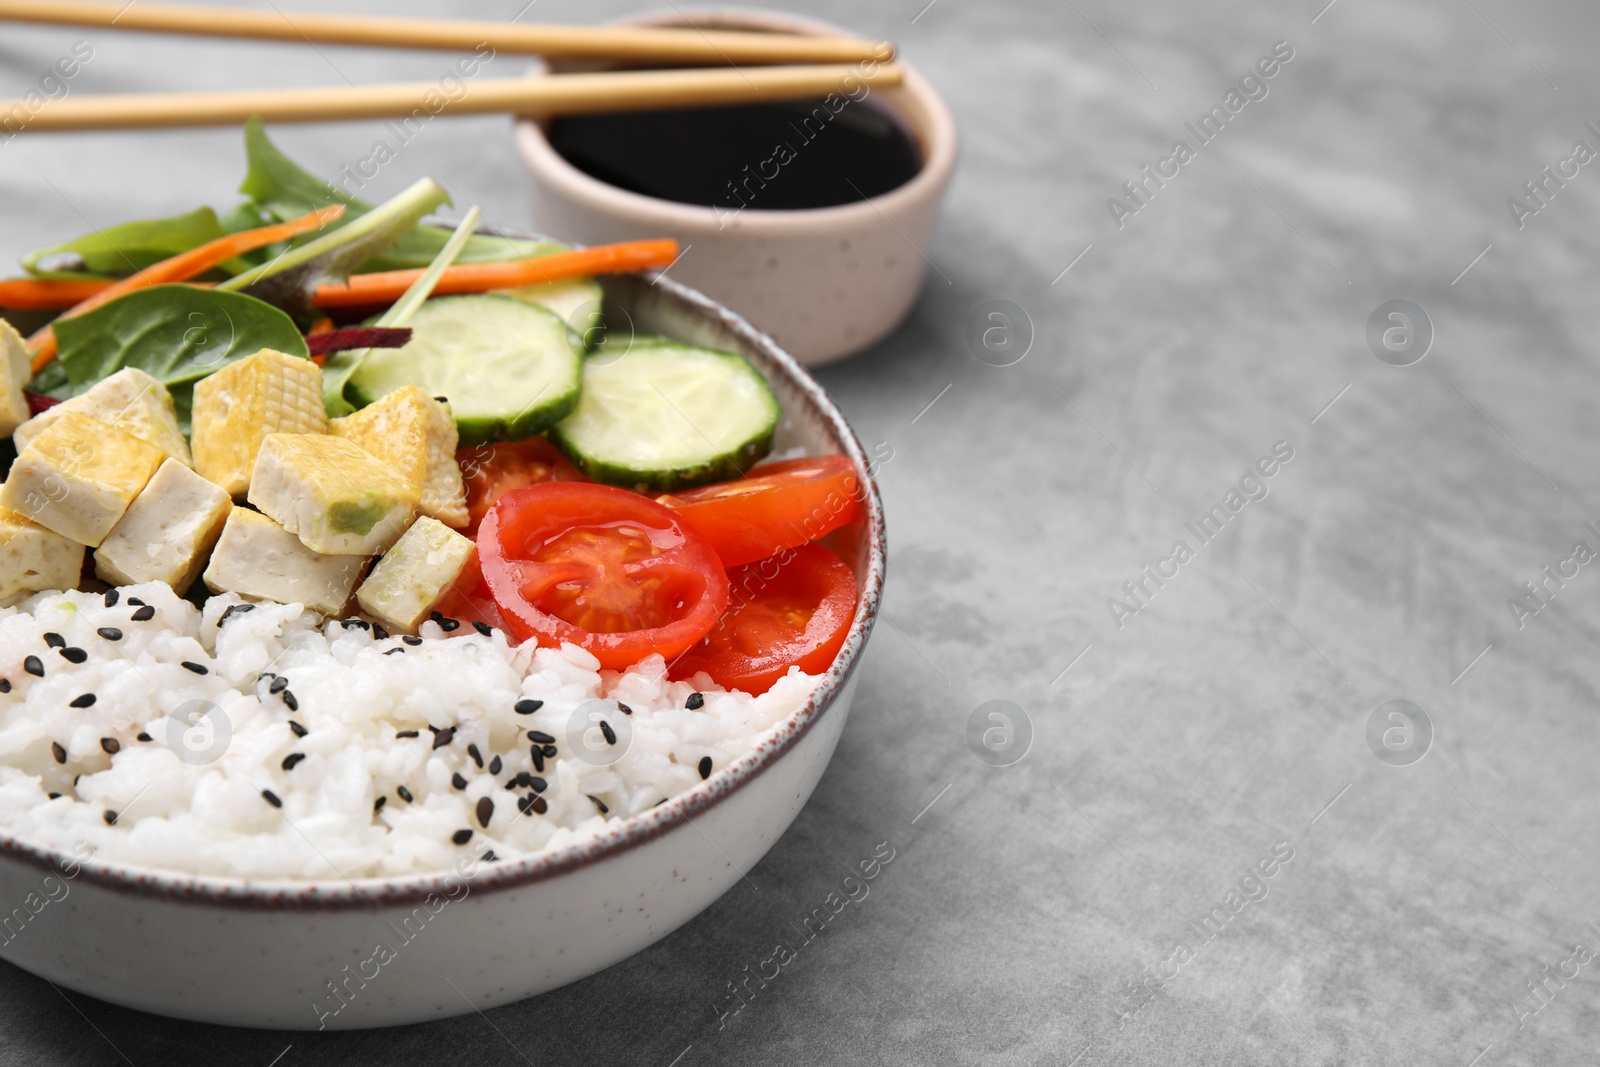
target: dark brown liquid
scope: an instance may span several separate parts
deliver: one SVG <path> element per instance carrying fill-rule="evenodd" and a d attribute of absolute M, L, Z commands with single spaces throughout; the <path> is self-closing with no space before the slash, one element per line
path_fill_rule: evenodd
<path fill-rule="evenodd" d="M 551 123 L 549 138 L 555 150 L 583 172 L 619 188 L 670 201 L 728 209 L 785 210 L 831 207 L 879 195 L 907 183 L 921 167 L 917 147 L 895 121 L 864 103 L 834 98 L 834 109 L 818 102 L 686 109 L 560 118 Z"/>

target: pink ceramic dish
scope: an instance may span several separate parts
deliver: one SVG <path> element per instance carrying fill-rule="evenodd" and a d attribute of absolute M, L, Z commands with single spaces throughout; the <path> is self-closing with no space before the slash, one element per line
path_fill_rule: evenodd
<path fill-rule="evenodd" d="M 887 336 L 911 311 L 923 283 L 939 209 L 957 160 L 957 131 L 950 110 L 928 81 L 909 68 L 902 87 L 872 90 L 862 103 L 880 110 L 900 124 L 920 150 L 923 166 L 912 180 L 888 193 L 855 203 L 809 210 L 761 210 L 754 207 L 733 212 L 658 199 L 617 188 L 580 171 L 554 150 L 538 121 L 518 122 L 516 142 L 534 182 L 534 227 L 590 244 L 654 237 L 675 237 L 685 252 L 670 274 L 738 310 L 805 365 L 823 365 L 861 351 Z M 702 29 L 750 29 L 809 34 L 840 34 L 848 31 L 801 17 L 749 9 L 676 9 L 626 20 L 637 24 L 691 26 Z"/>
<path fill-rule="evenodd" d="M 850 456 L 866 486 L 864 517 L 834 545 L 857 572 L 860 606 L 844 648 L 811 700 L 757 748 L 693 789 L 578 846 L 525 859 L 478 864 L 474 873 L 322 882 L 259 881 L 182 875 L 84 860 L 0 835 L 0 957 L 66 988 L 137 1009 L 210 1023 L 296 1029 L 376 1027 L 447 1017 L 526 998 L 591 974 L 652 944 L 706 908 L 756 864 L 798 814 L 826 768 L 850 710 L 857 666 L 877 614 L 885 571 L 884 517 L 867 456 L 837 408 L 792 358 L 743 319 L 700 294 L 666 279 L 622 276 L 606 280 L 607 300 L 641 331 L 741 352 L 767 377 L 785 407 L 776 446 Z"/>

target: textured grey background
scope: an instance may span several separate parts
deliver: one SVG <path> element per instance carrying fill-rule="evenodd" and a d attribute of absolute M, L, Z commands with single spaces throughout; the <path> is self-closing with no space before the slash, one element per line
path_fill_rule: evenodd
<path fill-rule="evenodd" d="M 161 1020 L 82 998 L 0 966 L 0 1063 L 672 1063 L 1443 1064 L 1593 1063 L 1600 1030 L 1593 961 L 1531 1015 L 1527 988 L 1583 945 L 1598 951 L 1595 755 L 1600 582 L 1589 565 L 1520 630 L 1505 602 L 1581 539 L 1598 549 L 1600 360 L 1594 339 L 1600 175 L 1586 167 L 1518 232 L 1504 201 L 1600 120 L 1594 4 L 1490 0 L 1132 3 L 827 2 L 805 9 L 895 40 L 949 97 L 966 140 L 921 305 L 902 331 L 877 349 L 819 375 L 867 440 L 894 448 L 882 475 L 893 544 L 886 618 L 865 658 L 855 713 L 815 798 L 747 883 L 655 948 L 588 980 L 527 1003 L 425 1026 L 336 1036 L 229 1031 Z M 0 261 L 94 225 L 229 201 L 242 164 L 236 131 L 22 138 L 0 147 Z M 75 92 L 435 78 L 450 58 L 96 35 Z M 385 190 L 425 173 L 448 180 L 500 226 L 526 223 L 528 189 L 501 119 L 438 120 L 382 175 Z M 1244 112 L 1119 232 L 1105 202 L 1281 38 L 1297 55 Z M 897 858 L 780 976 L 720 1030 L 712 1003 L 882 840 Z M 1177 976 L 1132 996 L 1200 916 L 1280 841 L 1294 858 Z M 1380 364 L 1363 340 L 1368 314 L 1400 296 L 1425 307 L 1439 334 L 1428 358 L 1406 369 Z M 1038 335 L 1026 360 L 995 369 L 965 350 L 965 318 L 988 297 L 1025 307 Z M 1369 714 L 1397 697 L 1422 705 L 1436 728 L 1432 751 L 1412 767 L 1381 764 L 1364 740 Z M 966 716 L 997 697 L 1027 709 L 1035 739 L 1015 767 L 987 767 L 965 748 Z M 1295 455 L 1217 539 L 1202 548 L 1184 529 L 1280 439 Z M 0 92 L 20 92 L 82 33 L 0 29 Z M 366 154 L 375 126 L 283 129 L 288 150 L 325 174 Z M 1198 553 L 1119 630 L 1106 602 L 1181 537 Z M 523 17 L 587 22 L 633 6 L 539 0 Z M 495 0 L 470 12 L 509 19 L 522 5 Z M 417 13 L 470 6 L 349 2 Z"/>

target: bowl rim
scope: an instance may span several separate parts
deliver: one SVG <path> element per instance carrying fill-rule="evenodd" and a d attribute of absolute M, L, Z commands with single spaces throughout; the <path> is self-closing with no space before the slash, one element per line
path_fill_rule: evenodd
<path fill-rule="evenodd" d="M 725 228 L 715 207 L 662 199 L 620 188 L 583 172 L 560 155 L 549 142 L 540 119 L 520 116 L 516 121 L 515 139 L 528 169 L 572 198 L 638 224 L 671 227 L 678 231 L 760 239 L 826 230 L 851 231 L 941 196 L 953 174 L 958 156 L 958 132 L 947 103 L 927 79 L 897 55 L 905 74 L 901 87 L 879 90 L 888 103 L 879 107 L 901 126 L 912 125 L 906 111 L 922 111 L 926 128 L 906 131 L 923 151 L 922 165 L 910 180 L 886 192 L 846 204 L 804 209 L 739 208 L 722 213 L 735 221 Z M 793 14 L 743 7 L 703 7 L 649 11 L 618 20 L 619 25 L 687 24 L 699 28 L 697 20 L 713 20 L 716 29 L 738 27 L 816 34 L 849 33 L 839 26 Z M 529 71 L 540 74 L 548 68 L 542 60 L 536 60 Z"/>
<path fill-rule="evenodd" d="M 32 843 L 0 827 L 0 859 L 14 860 L 56 875 L 129 895 L 167 899 L 235 910 L 305 912 L 371 910 L 419 903 L 432 896 L 458 892 L 464 879 L 474 894 L 516 890 L 545 882 L 633 850 L 673 830 L 694 826 L 691 819 L 727 800 L 787 753 L 833 706 L 858 665 L 879 611 L 887 560 L 884 508 L 865 449 L 842 413 L 807 370 L 773 340 L 731 309 L 657 271 L 611 276 L 619 281 L 655 285 L 734 335 L 797 394 L 798 402 L 822 423 L 841 453 L 850 458 L 864 487 L 866 548 L 860 605 L 839 655 L 805 704 L 780 722 L 774 735 L 704 781 L 646 811 L 620 820 L 597 835 L 555 850 L 489 862 L 473 859 L 474 873 L 464 876 L 460 865 L 444 871 L 349 880 L 254 879 L 217 875 L 198 875 L 69 855 L 65 850 Z"/>

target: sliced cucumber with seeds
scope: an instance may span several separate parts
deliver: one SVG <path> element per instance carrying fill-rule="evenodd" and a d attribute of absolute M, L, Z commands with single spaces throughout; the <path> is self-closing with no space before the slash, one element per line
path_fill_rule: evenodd
<path fill-rule="evenodd" d="M 603 292 L 598 282 L 591 278 L 578 278 L 551 283 L 536 284 L 500 291 L 506 296 L 543 307 L 555 313 L 582 337 L 587 347 L 593 347 L 604 330 L 602 315 Z"/>
<path fill-rule="evenodd" d="M 639 337 L 625 354 L 592 357 L 585 362 L 581 397 L 574 412 L 552 430 L 551 439 L 591 479 L 644 492 L 663 492 L 737 477 L 769 451 L 781 412 L 776 396 L 758 371 L 737 354 L 695 347 L 663 338 Z"/>
<path fill-rule="evenodd" d="M 568 415 L 579 402 L 582 342 L 560 317 L 545 308 L 500 295 L 484 294 L 437 298 L 426 302 L 411 321 L 412 339 L 401 349 L 373 349 L 349 380 L 348 393 L 362 407 L 403 386 L 416 385 L 430 395 L 447 397 L 456 420 L 462 448 L 497 440 L 517 440 L 541 433 Z"/>

